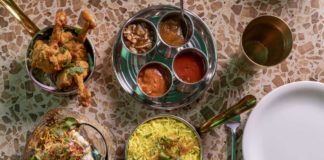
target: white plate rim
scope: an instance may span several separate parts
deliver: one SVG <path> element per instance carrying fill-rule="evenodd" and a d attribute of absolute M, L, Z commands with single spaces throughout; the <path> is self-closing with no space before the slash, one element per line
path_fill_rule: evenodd
<path fill-rule="evenodd" d="M 246 160 L 252 160 L 246 158 L 248 154 L 247 151 L 248 142 L 247 133 L 252 131 L 249 130 L 250 127 L 251 129 L 250 125 L 254 120 L 254 118 L 259 110 L 260 110 L 267 106 L 263 104 L 274 96 L 274 95 L 281 94 L 287 91 L 300 89 L 304 88 L 306 89 L 315 88 L 319 90 L 323 90 L 324 92 L 324 84 L 320 82 L 312 81 L 296 81 L 298 82 L 294 82 L 283 85 L 273 90 L 262 98 L 257 104 L 250 114 L 245 125 L 242 138 L 242 149 L 243 159 Z"/>

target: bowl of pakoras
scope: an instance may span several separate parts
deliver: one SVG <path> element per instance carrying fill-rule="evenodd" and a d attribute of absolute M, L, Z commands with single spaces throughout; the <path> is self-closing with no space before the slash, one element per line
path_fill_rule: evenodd
<path fill-rule="evenodd" d="M 85 106 L 89 105 L 91 99 L 91 95 L 85 85 L 89 80 L 94 72 L 95 64 L 95 50 L 91 42 L 86 36 L 87 32 L 96 26 L 94 19 L 88 11 L 82 11 L 81 16 L 85 22 L 83 27 L 81 28 L 74 27 L 67 25 L 67 17 L 63 11 L 57 11 L 55 19 L 55 25 L 47 27 L 41 30 L 34 35 L 31 42 L 28 47 L 26 59 L 27 59 L 27 69 L 30 77 L 35 84 L 44 90 L 53 93 L 63 95 L 69 95 L 78 93 L 80 96 L 80 103 Z"/>

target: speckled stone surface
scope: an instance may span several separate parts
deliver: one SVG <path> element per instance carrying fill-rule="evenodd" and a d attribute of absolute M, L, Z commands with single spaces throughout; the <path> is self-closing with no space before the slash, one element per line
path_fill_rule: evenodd
<path fill-rule="evenodd" d="M 59 8 L 65 10 L 69 19 L 69 24 L 75 24 L 79 22 L 79 15 L 82 9 L 87 8 L 95 15 L 98 25 L 92 32 L 89 37 L 93 41 L 97 51 L 97 67 L 93 78 L 88 85 L 93 97 L 93 101 L 90 107 L 85 108 L 78 105 L 76 96 L 66 97 L 56 96 L 42 91 L 33 85 L 26 72 L 24 59 L 27 47 L 31 38 L 18 21 L 0 5 L 0 147 L 0 159 L 21 159 L 22 152 L 27 138 L 42 115 L 51 109 L 61 106 L 83 113 L 97 120 L 102 124 L 110 128 L 116 137 L 118 144 L 117 152 L 119 159 L 123 159 L 125 141 L 134 127 L 149 117 L 163 113 L 178 115 L 196 126 L 202 124 L 209 113 L 217 113 L 234 103 L 246 94 L 254 94 L 259 100 L 272 90 L 282 85 L 296 81 L 307 80 L 324 82 L 324 0 L 229 0 L 218 0 L 214 1 L 202 0 L 186 0 L 185 7 L 200 16 L 207 24 L 211 30 L 217 42 L 218 62 L 216 75 L 210 87 L 200 100 L 184 108 L 169 112 L 151 109 L 135 101 L 121 89 L 113 73 L 111 63 L 111 52 L 118 30 L 124 21 L 138 11 L 151 5 L 164 4 L 179 5 L 178 1 L 162 0 L 132 0 L 122 1 L 118 0 L 106 1 L 95 0 L 85 1 L 74 0 L 70 1 L 60 0 L 56 1 L 46 0 L 16 0 L 17 4 L 36 24 L 40 28 L 53 24 L 54 15 Z M 239 48 L 240 37 L 244 28 L 250 20 L 261 15 L 272 15 L 280 17 L 288 23 L 293 33 L 294 44 L 290 56 L 281 64 L 271 68 L 260 70 L 256 73 L 243 72 L 236 64 L 238 55 L 240 55 Z M 228 132 L 223 125 L 202 136 L 204 148 L 204 159 L 213 160 L 227 160 L 228 142 Z M 249 112 L 242 115 L 241 126 L 238 139 L 239 159 L 243 159 L 241 149 L 242 130 L 249 114 Z"/>

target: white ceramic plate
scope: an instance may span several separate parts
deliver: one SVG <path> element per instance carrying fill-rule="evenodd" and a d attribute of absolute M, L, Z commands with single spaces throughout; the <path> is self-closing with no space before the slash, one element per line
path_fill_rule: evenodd
<path fill-rule="evenodd" d="M 252 112 L 247 122 L 243 136 L 243 155 L 245 160 L 324 160 L 324 84 L 317 82 L 302 81 L 304 82 L 296 82 L 282 86 L 274 90 L 267 95 L 260 101 Z"/>

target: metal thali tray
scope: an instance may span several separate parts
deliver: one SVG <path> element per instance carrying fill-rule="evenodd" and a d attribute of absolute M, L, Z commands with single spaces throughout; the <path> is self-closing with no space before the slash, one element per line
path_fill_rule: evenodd
<path fill-rule="evenodd" d="M 215 74 L 217 62 L 216 44 L 212 34 L 206 24 L 195 14 L 186 10 L 186 14 L 190 16 L 194 25 L 194 34 L 190 41 L 185 45 L 177 49 L 178 51 L 185 48 L 192 47 L 199 49 L 206 55 L 208 61 L 206 74 L 203 83 L 200 83 L 196 88 L 194 92 L 188 93 L 181 92 L 177 90 L 177 81 L 173 72 L 172 75 L 173 84 L 171 90 L 164 97 L 157 99 L 149 99 L 141 92 L 137 84 L 137 75 L 142 66 L 151 61 L 158 61 L 164 63 L 172 70 L 172 59 L 164 57 L 161 53 L 161 49 L 156 49 L 151 57 L 143 59 L 143 58 L 128 52 L 128 48 L 124 47 L 121 38 L 122 29 L 119 31 L 114 46 L 112 59 L 113 69 L 117 79 L 120 84 L 125 91 L 137 100 L 154 108 L 161 109 L 170 110 L 182 107 L 191 103 L 201 96 L 203 92 L 207 89 Z M 172 11 L 179 11 L 180 9 L 174 6 L 168 5 L 157 5 L 159 6 L 154 6 L 141 10 L 125 22 L 126 23 L 136 18 L 144 18 L 150 20 L 156 27 L 160 18 L 165 14 Z M 158 48 L 161 46 L 161 40 L 158 40 L 157 44 Z M 162 50 L 162 52 L 166 52 L 167 49 Z"/>

